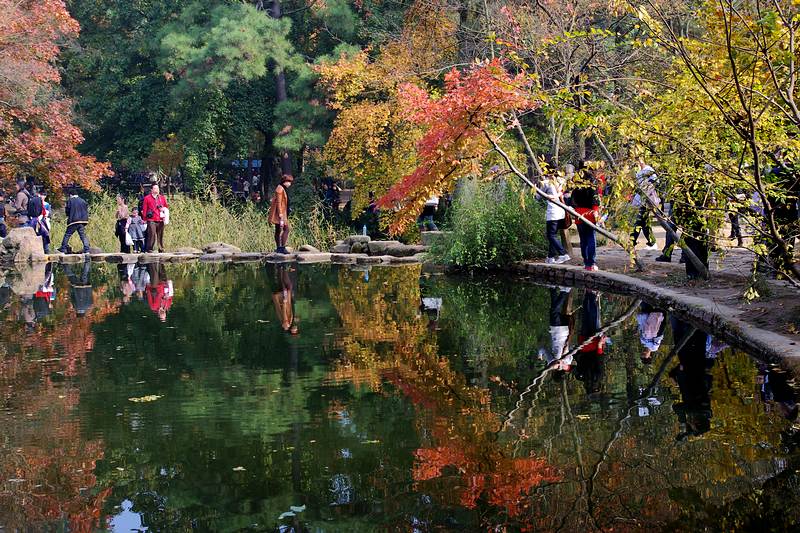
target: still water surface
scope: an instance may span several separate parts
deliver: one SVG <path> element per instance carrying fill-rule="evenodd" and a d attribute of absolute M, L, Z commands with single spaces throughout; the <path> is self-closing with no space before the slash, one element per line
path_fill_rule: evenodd
<path fill-rule="evenodd" d="M 80 265 L 31 272 L 0 287 L 0 400 L 0 531 L 436 531 L 786 529 L 798 519 L 799 457 L 793 384 L 788 373 L 762 364 L 663 313 L 630 299 L 578 289 L 568 290 L 494 278 L 460 279 L 421 275 L 419 267 L 354 269 L 329 266 L 175 265 L 139 267 Z"/>

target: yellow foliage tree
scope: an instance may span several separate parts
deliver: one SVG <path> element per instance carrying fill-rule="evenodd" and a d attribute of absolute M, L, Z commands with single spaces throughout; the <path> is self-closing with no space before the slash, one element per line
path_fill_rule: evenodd
<path fill-rule="evenodd" d="M 416 143 L 423 134 L 422 128 L 405 120 L 401 115 L 397 100 L 398 88 L 403 83 L 425 84 L 426 80 L 435 78 L 457 52 L 456 27 L 453 15 L 445 6 L 438 3 L 417 1 L 407 14 L 403 30 L 399 36 L 385 44 L 373 60 L 368 49 L 354 54 L 342 53 L 335 61 L 321 64 L 316 67 L 321 85 L 328 94 L 327 105 L 338 113 L 333 130 L 323 151 L 323 159 L 333 177 L 342 180 L 352 180 L 355 185 L 352 212 L 357 214 L 368 205 L 370 192 L 380 197 L 393 185 L 416 168 Z"/>

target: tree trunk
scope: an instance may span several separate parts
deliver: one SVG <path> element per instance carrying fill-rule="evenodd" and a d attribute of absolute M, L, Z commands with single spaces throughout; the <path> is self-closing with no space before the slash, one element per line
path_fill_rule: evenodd
<path fill-rule="evenodd" d="M 276 103 L 279 104 L 288 100 L 286 77 L 283 69 L 276 69 L 275 79 L 276 85 Z M 280 152 L 281 164 L 281 173 L 292 175 L 293 171 L 291 158 L 289 152 Z M 282 16 L 282 8 L 280 0 L 272 0 L 270 12 L 270 16 L 275 19 L 280 19 Z"/>

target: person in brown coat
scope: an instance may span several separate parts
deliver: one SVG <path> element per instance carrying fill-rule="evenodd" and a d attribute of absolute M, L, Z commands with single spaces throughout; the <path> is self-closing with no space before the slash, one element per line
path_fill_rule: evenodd
<path fill-rule="evenodd" d="M 292 175 L 284 174 L 281 183 L 276 187 L 274 195 L 271 202 L 269 213 L 269 222 L 275 225 L 275 231 L 276 253 L 284 254 L 288 254 L 286 247 L 290 229 L 288 217 L 290 210 L 290 205 L 288 193 L 288 189 L 291 185 L 293 181 Z"/>

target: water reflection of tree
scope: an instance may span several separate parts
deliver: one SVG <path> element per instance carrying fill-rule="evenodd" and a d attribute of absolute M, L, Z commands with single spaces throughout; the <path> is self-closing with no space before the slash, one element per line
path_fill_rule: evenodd
<path fill-rule="evenodd" d="M 86 355 L 93 348 L 95 337 L 93 327 L 118 310 L 118 304 L 109 298 L 105 288 L 95 288 L 93 296 L 95 306 L 83 316 L 78 316 L 70 300 L 69 285 L 61 278 L 50 316 L 29 330 L 21 327 L 17 317 L 23 302 L 14 300 L 0 322 L 0 335 L 3 339 L 0 366 L 0 381 L 5 409 L 2 423 L 4 437 L 0 446 L 0 524 L 11 530 L 47 529 L 61 524 L 67 525 L 70 531 L 93 531 L 100 527 L 100 511 L 110 490 L 96 486 L 95 465 L 104 455 L 105 444 L 100 439 L 88 439 L 82 434 L 80 421 L 73 414 L 81 395 L 76 380 L 87 374 Z"/>
<path fill-rule="evenodd" d="M 440 505 L 475 508 L 482 503 L 495 507 L 495 514 L 481 516 L 486 525 L 501 525 L 507 517 L 517 517 L 526 511 L 530 491 L 543 483 L 559 480 L 559 473 L 532 452 L 524 456 L 514 456 L 511 449 L 495 438 L 501 422 L 493 409 L 489 389 L 469 384 L 463 373 L 453 369 L 449 360 L 439 355 L 436 340 L 427 327 L 428 319 L 420 313 L 419 268 L 374 270 L 368 284 L 352 273 L 342 271 L 337 284 L 330 289 L 332 301 L 337 308 L 344 327 L 338 342 L 343 357 L 333 371 L 337 379 L 347 378 L 385 392 L 396 389 L 418 406 L 417 426 L 423 446 L 416 450 L 412 476 L 420 491 L 434 495 Z"/>

